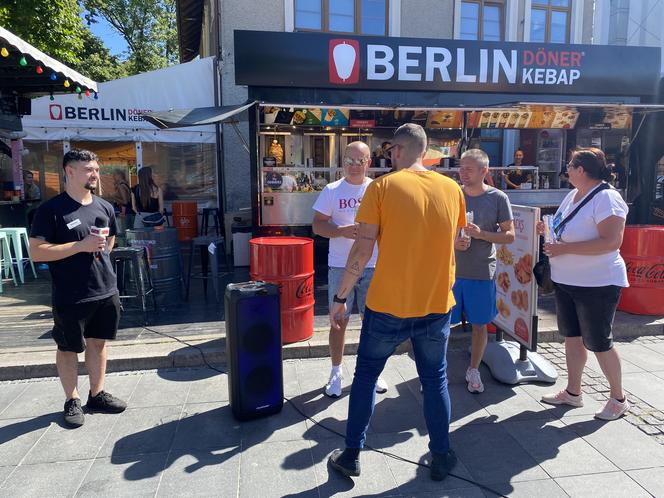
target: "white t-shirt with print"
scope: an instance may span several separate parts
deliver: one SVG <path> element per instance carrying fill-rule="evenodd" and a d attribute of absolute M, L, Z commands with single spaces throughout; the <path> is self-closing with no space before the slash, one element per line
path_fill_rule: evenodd
<path fill-rule="evenodd" d="M 363 185 L 353 185 L 343 179 L 330 183 L 324 187 L 313 206 L 314 210 L 326 216 L 330 216 L 332 222 L 339 227 L 355 223 L 355 216 L 367 187 L 371 182 L 371 178 L 365 178 Z M 336 237 L 329 240 L 328 266 L 344 268 L 354 241 L 343 237 Z M 373 253 L 366 267 L 371 268 L 375 267 L 377 256 L 377 247 L 375 245 Z"/>
<path fill-rule="evenodd" d="M 593 255 L 564 254 L 550 259 L 551 277 L 554 282 L 570 285 L 585 287 L 599 287 L 613 285 L 624 287 L 629 287 L 625 263 L 618 250 L 604 254 Z M 599 238 L 598 224 L 612 215 L 626 219 L 629 208 L 616 189 L 611 188 L 602 191 L 595 195 L 563 228 L 561 240 L 565 242 L 578 242 L 587 241 Z M 574 189 L 565 197 L 555 216 L 561 215 L 562 221 L 576 208 L 583 199 L 576 203 L 572 202 L 578 190 Z"/>

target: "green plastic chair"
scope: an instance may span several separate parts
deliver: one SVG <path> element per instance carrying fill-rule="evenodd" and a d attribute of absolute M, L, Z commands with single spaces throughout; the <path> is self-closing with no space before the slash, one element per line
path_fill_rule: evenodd
<path fill-rule="evenodd" d="M 15 287 L 17 283 L 13 266 L 10 248 L 9 239 L 5 233 L 0 232 L 0 294 L 3 290 L 3 278 L 9 277 L 10 273 Z"/>
<path fill-rule="evenodd" d="M 0 233 L 4 233 L 7 237 L 13 249 L 14 254 L 13 259 L 10 258 L 11 263 L 16 265 L 20 282 L 24 284 L 24 266 L 25 262 L 29 262 L 34 277 L 36 280 L 37 276 L 35 269 L 30 253 L 28 234 L 27 229 L 23 227 L 17 228 L 0 228 Z M 23 242 L 25 245 L 27 257 L 24 257 L 23 248 Z"/>

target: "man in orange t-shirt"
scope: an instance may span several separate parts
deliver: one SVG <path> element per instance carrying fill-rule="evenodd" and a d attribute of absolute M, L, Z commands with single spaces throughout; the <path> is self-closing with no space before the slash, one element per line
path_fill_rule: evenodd
<path fill-rule="evenodd" d="M 346 434 L 346 450 L 334 450 L 330 458 L 330 466 L 347 476 L 360 476 L 359 453 L 364 444 L 374 402 L 374 386 L 388 359 L 403 341 L 411 339 L 423 390 L 425 419 L 430 437 L 429 447 L 432 453 L 431 476 L 433 480 L 443 480 L 457 461 L 449 443 L 450 402 L 447 385 L 447 345 L 450 329 L 450 311 L 455 302 L 452 291 L 455 275 L 454 242 L 459 229 L 466 225 L 464 197 L 460 188 L 453 180 L 423 167 L 422 160 L 427 148 L 427 138 L 423 128 L 414 124 L 405 124 L 397 130 L 392 141 L 392 162 L 397 171 L 381 177 L 368 186 L 356 216 L 357 236 L 348 258 L 343 279 L 333 298 L 334 304 L 330 312 L 331 325 L 338 327 L 345 314 L 345 300 L 370 258 L 376 241 L 379 249 L 375 272 L 368 293 L 350 400 Z"/>

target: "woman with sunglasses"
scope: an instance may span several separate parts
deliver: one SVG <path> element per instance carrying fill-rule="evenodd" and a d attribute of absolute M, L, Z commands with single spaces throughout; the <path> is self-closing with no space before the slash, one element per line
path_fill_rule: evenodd
<path fill-rule="evenodd" d="M 545 243 L 544 252 L 550 258 L 551 278 L 555 284 L 556 311 L 559 331 L 564 336 L 568 377 L 566 388 L 557 393 L 543 396 L 542 402 L 555 405 L 583 406 L 581 386 L 583 372 L 589 350 L 594 353 L 610 387 L 610 398 L 604 407 L 595 414 L 596 419 L 615 420 L 624 415 L 630 408 L 622 387 L 621 360 L 613 344 L 612 326 L 622 287 L 628 287 L 626 267 L 620 253 L 628 207 L 618 192 L 606 182 L 611 176 L 604 153 L 596 148 L 582 148 L 575 150 L 567 169 L 570 183 L 575 187 L 562 202 L 553 219 L 552 231 L 553 243 Z M 544 234 L 545 226 L 540 222 L 538 228 L 539 234 Z"/>

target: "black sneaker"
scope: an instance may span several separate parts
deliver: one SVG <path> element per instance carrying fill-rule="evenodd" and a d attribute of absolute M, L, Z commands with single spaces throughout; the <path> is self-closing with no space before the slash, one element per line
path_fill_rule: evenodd
<path fill-rule="evenodd" d="M 91 412 L 116 413 L 122 413 L 127 407 L 126 402 L 104 391 L 100 391 L 96 396 L 92 396 L 90 391 L 86 407 Z"/>
<path fill-rule="evenodd" d="M 84 415 L 81 404 L 81 400 L 78 398 L 73 398 L 65 402 L 64 407 L 64 420 L 66 424 L 70 427 L 75 428 L 82 426 L 84 423 Z"/>
<path fill-rule="evenodd" d="M 455 452 L 451 449 L 445 455 L 432 452 L 431 473 L 431 479 L 437 481 L 441 481 L 447 477 L 449 473 L 457 463 L 457 458 Z"/>
<path fill-rule="evenodd" d="M 359 477 L 361 472 L 359 457 L 359 450 L 349 449 L 344 450 L 336 449 L 332 453 L 328 461 L 333 468 L 342 474 L 348 477 Z"/>

